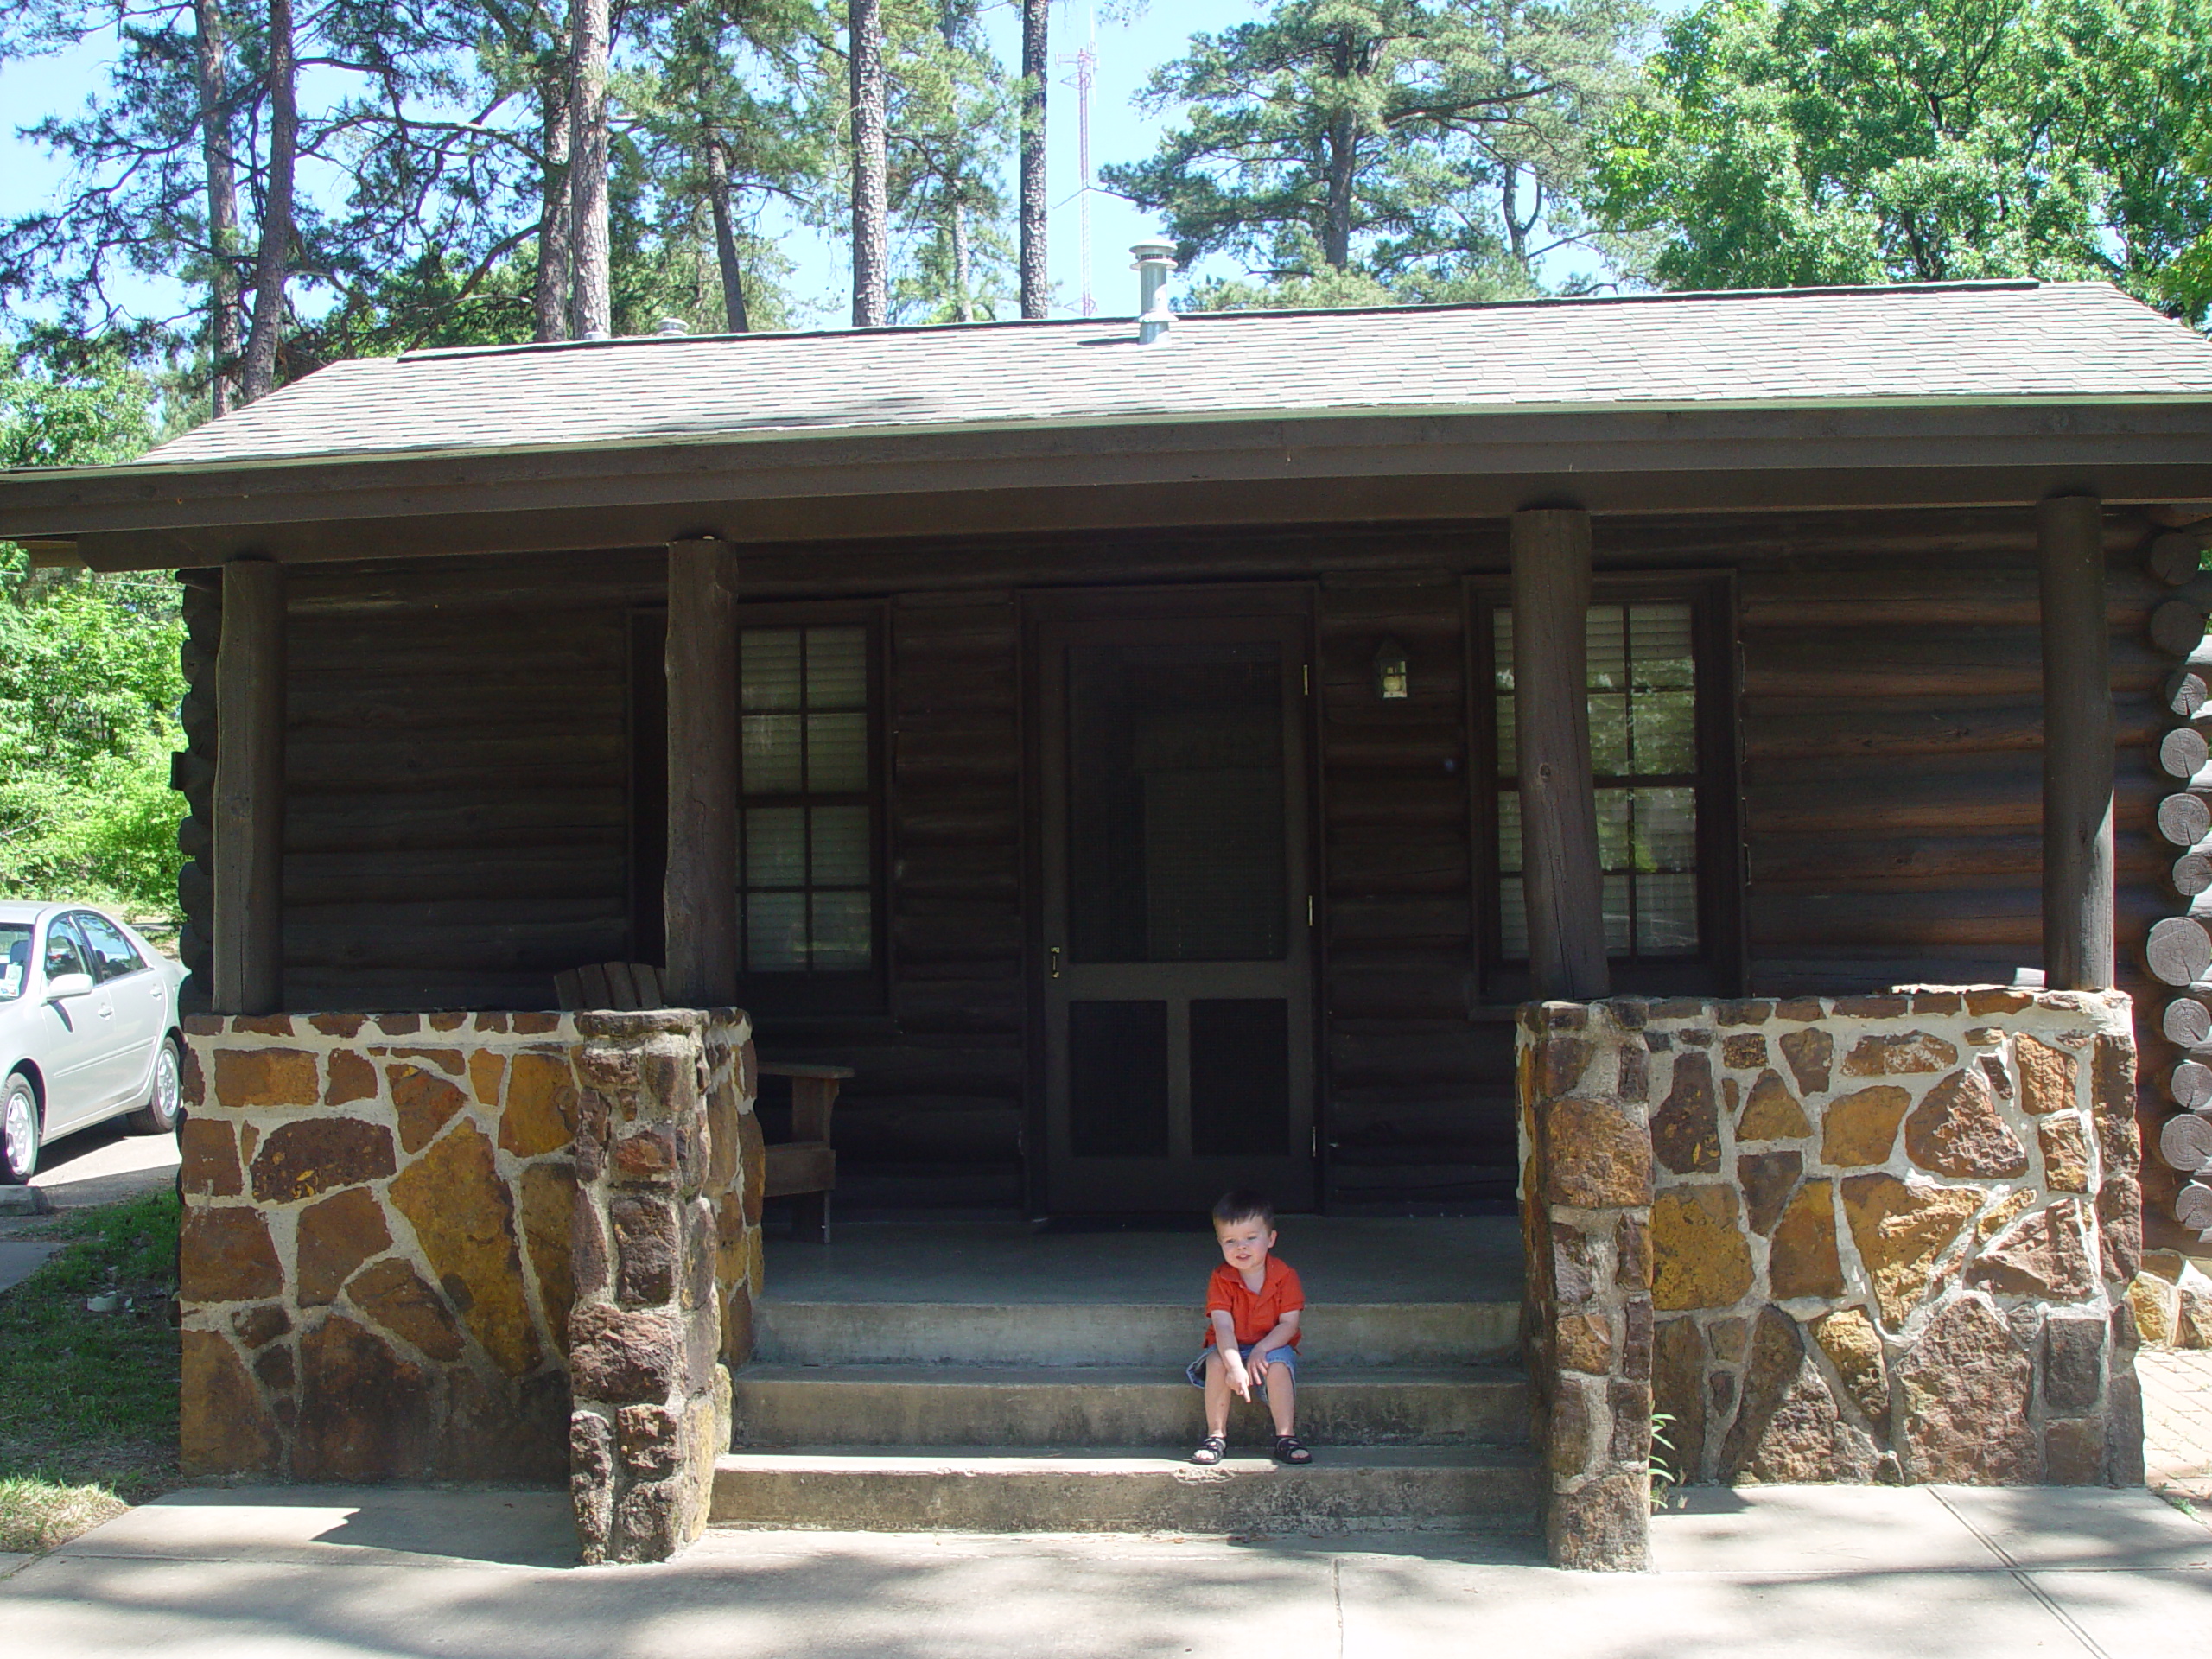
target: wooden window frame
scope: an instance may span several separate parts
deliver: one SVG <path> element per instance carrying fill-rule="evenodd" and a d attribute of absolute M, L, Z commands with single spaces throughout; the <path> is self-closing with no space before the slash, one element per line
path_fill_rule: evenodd
<path fill-rule="evenodd" d="M 889 631 L 885 605 L 875 601 L 741 603 L 736 616 L 741 675 L 742 634 L 750 630 L 861 626 L 866 632 L 868 766 L 867 798 L 870 828 L 870 963 L 866 969 L 746 971 L 741 960 L 737 978 L 739 1005 L 761 1014 L 809 1020 L 885 1014 L 891 978 L 889 907 L 890 769 L 885 704 L 889 683 Z M 741 762 L 736 811 L 740 814 L 739 849 L 743 856 L 742 815 L 747 804 Z M 745 920 L 741 888 L 740 914 L 741 947 Z"/>
<path fill-rule="evenodd" d="M 1740 837 L 1740 726 L 1734 572 L 1596 573 L 1592 605 L 1689 602 L 1696 675 L 1696 865 L 1700 949 L 1694 956 L 1667 958 L 1608 957 L 1615 994 L 1741 995 L 1745 986 L 1745 864 Z M 1494 613 L 1510 608 L 1511 578 L 1501 575 L 1469 577 L 1465 583 L 1471 817 L 1475 856 L 1471 929 L 1482 999 L 1490 1004 L 1516 1005 L 1531 995 L 1529 965 L 1503 957 L 1500 919 L 1499 797 Z"/>

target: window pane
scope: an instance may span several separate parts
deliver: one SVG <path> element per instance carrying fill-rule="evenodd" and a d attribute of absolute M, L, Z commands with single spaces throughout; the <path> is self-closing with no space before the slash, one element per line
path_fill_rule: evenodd
<path fill-rule="evenodd" d="M 1640 691 L 1633 700 L 1633 770 L 1639 774 L 1688 773 L 1695 771 L 1694 694 L 1688 691 Z"/>
<path fill-rule="evenodd" d="M 801 887 L 806 883 L 804 809 L 798 806 L 749 807 L 744 814 L 746 885 L 750 887 Z"/>
<path fill-rule="evenodd" d="M 1502 873 L 1518 874 L 1523 868 L 1523 845 L 1521 818 L 1521 804 L 1517 792 L 1505 791 L 1499 796 L 1499 863 Z"/>
<path fill-rule="evenodd" d="M 866 630 L 859 627 L 812 628 L 806 631 L 806 706 L 810 709 L 865 709 L 867 699 Z"/>
<path fill-rule="evenodd" d="M 1525 893 L 1522 878 L 1516 874 L 1504 877 L 1500 883 L 1500 931 L 1502 956 L 1508 960 L 1525 960 L 1529 955 Z"/>
<path fill-rule="evenodd" d="M 864 712 L 810 714 L 806 716 L 808 753 L 808 791 L 816 793 L 860 791 L 866 789 L 868 781 L 867 717 Z"/>
<path fill-rule="evenodd" d="M 1598 777 L 1621 776 L 1631 772 L 1629 737 L 1630 721 L 1630 702 L 1624 694 L 1592 692 L 1587 699 L 1592 769 Z"/>
<path fill-rule="evenodd" d="M 1501 608 L 1493 612 L 1494 685 L 1497 695 L 1497 734 L 1500 776 L 1514 776 L 1517 770 L 1517 743 L 1514 696 L 1512 616 L 1510 611 Z"/>
<path fill-rule="evenodd" d="M 1642 871 L 1694 871 L 1696 859 L 1696 811 L 1694 790 L 1685 787 L 1634 791 L 1634 868 Z"/>
<path fill-rule="evenodd" d="M 1629 868 L 1631 848 L 1630 791 L 1615 789 L 1599 789 L 1595 795 L 1595 812 L 1601 870 L 1611 872 Z"/>
<path fill-rule="evenodd" d="M 123 934 L 105 918 L 92 912 L 79 912 L 74 918 L 92 952 L 97 978 L 102 982 L 130 976 L 142 969 L 145 965 Z"/>
<path fill-rule="evenodd" d="M 871 951 L 871 899 L 868 892 L 815 892 L 812 895 L 813 932 L 811 963 L 817 970 L 863 969 L 869 965 Z"/>
<path fill-rule="evenodd" d="M 753 892 L 744 896 L 747 966 L 753 971 L 790 971 L 806 967 L 806 894 L 803 892 Z"/>
<path fill-rule="evenodd" d="M 869 850 L 869 810 L 859 805 L 817 805 L 811 810 L 811 883 L 817 887 L 866 887 L 870 880 Z"/>
<path fill-rule="evenodd" d="M 800 707 L 801 634 L 799 629 L 745 629 L 741 635 L 741 707 L 747 711 L 796 709 Z"/>
<path fill-rule="evenodd" d="M 741 719 L 741 791 L 749 795 L 798 793 L 801 788 L 801 717 L 796 715 L 747 715 Z"/>
<path fill-rule="evenodd" d="M 1602 909 L 1607 955 L 1628 955 L 1632 936 L 1630 911 L 1631 897 L 1630 877 L 1625 874 L 1607 874 L 1603 877 Z"/>
<path fill-rule="evenodd" d="M 1696 878 L 1693 873 L 1640 874 L 1636 879 L 1637 902 L 1637 950 L 1649 955 L 1688 955 L 1697 950 Z"/>
<path fill-rule="evenodd" d="M 1622 693 L 1627 690 L 1626 608 L 1614 605 L 1592 605 L 1586 614 L 1586 685 L 1592 691 L 1608 690 Z"/>
<path fill-rule="evenodd" d="M 1695 685 L 1691 606 L 1686 602 L 1639 604 L 1628 607 L 1629 630 L 1637 685 L 1655 690 L 1690 690 Z"/>

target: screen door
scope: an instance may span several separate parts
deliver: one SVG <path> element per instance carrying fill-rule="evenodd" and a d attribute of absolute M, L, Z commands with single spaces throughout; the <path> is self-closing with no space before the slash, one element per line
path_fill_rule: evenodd
<path fill-rule="evenodd" d="M 1313 1014 L 1305 757 L 1305 624 L 1290 616 L 1054 622 L 1040 630 L 1047 1199 L 1055 1212 L 1202 1210 L 1230 1185 L 1261 1185 L 1282 1209 L 1313 1208 L 1314 1191 Z"/>

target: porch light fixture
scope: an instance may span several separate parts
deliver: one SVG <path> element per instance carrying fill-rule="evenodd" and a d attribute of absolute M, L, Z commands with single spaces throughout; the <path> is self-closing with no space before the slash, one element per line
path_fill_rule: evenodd
<path fill-rule="evenodd" d="M 1377 647 L 1374 660 L 1375 683 L 1377 696 L 1384 701 L 1406 700 L 1409 696 L 1409 674 L 1406 649 L 1395 638 L 1385 638 Z"/>

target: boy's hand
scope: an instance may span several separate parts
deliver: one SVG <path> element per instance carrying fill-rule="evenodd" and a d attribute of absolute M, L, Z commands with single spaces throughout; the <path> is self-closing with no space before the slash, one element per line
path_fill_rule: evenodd
<path fill-rule="evenodd" d="M 1269 1363 L 1262 1353 L 1256 1351 L 1244 1363 L 1249 1380 L 1255 1384 L 1265 1384 L 1269 1370 Z"/>
<path fill-rule="evenodd" d="M 1245 1363 L 1233 1346 L 1223 1351 L 1224 1363 L 1230 1390 L 1249 1403 L 1251 1399 L 1251 1382 Z"/>

